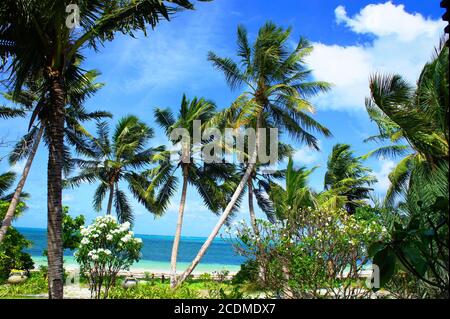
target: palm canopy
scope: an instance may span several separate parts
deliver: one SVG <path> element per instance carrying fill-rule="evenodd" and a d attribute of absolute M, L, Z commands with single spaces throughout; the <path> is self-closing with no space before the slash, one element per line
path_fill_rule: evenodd
<path fill-rule="evenodd" d="M 178 156 L 171 156 L 171 152 L 167 152 L 160 157 L 158 167 L 148 171 L 148 176 L 152 181 L 148 186 L 147 191 L 154 200 L 154 205 L 153 209 L 156 214 L 163 214 L 175 192 L 178 184 L 176 173 L 179 168 L 183 171 L 182 175 L 186 178 L 188 183 L 195 187 L 208 209 L 217 214 L 227 204 L 231 192 L 237 183 L 233 165 L 223 163 L 206 163 L 198 159 L 205 145 L 215 142 L 211 139 L 202 139 L 198 145 L 191 137 L 188 145 L 182 145 L 181 136 L 172 140 L 171 135 L 176 129 L 184 129 L 193 137 L 194 121 L 201 121 L 201 131 L 210 126 L 215 114 L 216 107 L 214 103 L 203 98 L 194 98 L 190 101 L 184 94 L 176 117 L 169 109 L 156 108 L 154 112 L 156 120 L 174 146 L 181 146 L 179 151 L 175 151 Z M 183 159 L 186 154 L 190 157 L 187 161 Z"/>
<path fill-rule="evenodd" d="M 156 1 L 152 0 L 81 0 L 76 3 L 79 9 L 79 28 L 70 28 L 66 24 L 69 14 L 66 10 L 73 2 L 68 0 L 55 1 L 51 0 L 5 0 L 0 3 L 0 55 L 11 73 L 15 88 L 19 90 L 26 79 L 32 74 L 44 73 L 48 76 L 60 76 L 66 73 L 82 47 L 87 46 L 97 49 L 103 42 L 113 39 L 116 32 L 132 35 L 136 30 L 145 32 L 148 25 L 153 28 L 163 19 L 169 19 L 170 15 L 183 8 L 192 9 L 193 5 L 187 0 Z"/>
<path fill-rule="evenodd" d="M 8 191 L 8 190 L 13 184 L 16 176 L 15 173 L 11 172 L 7 172 L 7 173 L 0 174 L 0 200 L 1 200 L 5 201 L 9 196 L 10 195 L 5 193 Z"/>
<path fill-rule="evenodd" d="M 246 29 L 242 26 L 238 26 L 237 40 L 239 63 L 235 63 L 232 59 L 219 57 L 211 51 L 208 57 L 215 67 L 223 73 L 229 85 L 233 89 L 245 85 L 249 91 L 244 93 L 232 106 L 223 113 L 224 119 L 231 113 L 240 113 L 241 120 L 232 124 L 248 124 L 256 121 L 257 115 L 261 115 L 260 123 L 261 127 L 275 127 L 286 130 L 291 136 L 313 147 L 318 149 L 317 139 L 307 130 L 313 130 L 330 137 L 329 130 L 316 121 L 305 112 L 314 113 L 314 107 L 307 99 L 330 88 L 330 84 L 318 81 L 309 81 L 312 72 L 305 65 L 305 57 L 311 53 L 312 47 L 305 39 L 301 38 L 295 49 L 291 52 L 289 42 L 291 28 L 285 30 L 268 21 L 259 31 L 257 38 L 253 45 L 250 45 Z"/>
<path fill-rule="evenodd" d="M 291 157 L 289 159 L 285 174 L 285 186 L 284 188 L 278 184 L 273 183 L 270 188 L 269 195 L 274 208 L 274 214 L 277 220 L 281 221 L 286 220 L 295 220 L 302 209 L 309 207 L 315 207 L 317 204 L 314 192 L 308 187 L 308 176 L 317 168 L 307 169 L 305 167 L 295 168 Z"/>
<path fill-rule="evenodd" d="M 127 116 L 119 120 L 111 137 L 108 124 L 103 121 L 97 123 L 97 136 L 92 138 L 90 142 L 90 151 L 85 154 L 90 155 L 88 159 L 73 159 L 73 164 L 81 167 L 81 172 L 76 176 L 67 179 L 65 183 L 67 187 L 76 187 L 83 183 L 93 183 L 98 181 L 100 183 L 95 192 L 93 202 L 94 208 L 99 212 L 102 208 L 102 203 L 109 191 L 109 197 L 107 213 L 111 213 L 113 200 L 118 219 L 122 222 L 133 222 L 133 212 L 128 198 L 125 193 L 119 186 L 122 181 L 126 182 L 131 193 L 143 204 L 148 208 L 148 200 L 142 196 L 141 190 L 143 179 L 140 173 L 146 166 L 151 164 L 154 156 L 165 149 L 161 146 L 154 148 L 146 146 L 154 135 L 153 130 L 135 116 Z"/>
<path fill-rule="evenodd" d="M 390 174 L 389 177 L 391 184 L 387 192 L 385 200 L 387 205 L 394 205 L 396 199 L 400 196 L 405 196 L 416 180 L 417 184 L 416 190 L 421 192 L 425 197 L 433 197 L 436 193 L 444 194 L 448 193 L 448 183 L 445 176 L 448 175 L 449 140 L 448 117 L 449 113 L 448 78 L 448 48 L 442 44 L 437 50 L 433 60 L 425 65 L 419 77 L 416 88 L 412 86 L 399 75 L 374 75 L 370 80 L 371 97 L 366 99 L 366 107 L 371 120 L 377 124 L 380 134 L 367 139 L 388 144 L 373 151 L 367 155 L 388 156 L 404 156 Z M 430 191 L 423 193 L 426 188 Z"/>
<path fill-rule="evenodd" d="M 349 213 L 354 213 L 357 207 L 364 203 L 364 200 L 369 199 L 369 194 L 373 189 L 369 186 L 376 182 L 376 178 L 371 173 L 371 169 L 362 165 L 362 157 L 355 157 L 348 144 L 336 144 L 333 148 L 332 152 L 329 157 L 327 164 L 327 169 L 324 180 L 324 186 L 326 191 L 331 191 L 338 196 L 345 196 L 346 200 L 345 207 Z"/>
<path fill-rule="evenodd" d="M 89 152 L 89 148 L 86 142 L 91 136 L 87 129 L 83 126 L 83 122 L 105 118 L 111 118 L 112 114 L 105 111 L 87 111 L 84 105 L 85 101 L 92 96 L 105 85 L 96 81 L 99 75 L 98 71 L 92 70 L 84 72 L 83 76 L 87 81 L 73 82 L 69 89 L 65 103 L 66 107 L 65 126 L 64 130 L 66 142 L 64 163 L 65 173 L 68 175 L 72 167 L 70 160 L 70 151 L 69 146 L 73 147 L 77 153 L 82 154 Z M 0 113 L 8 114 L 8 118 L 33 116 L 33 111 L 42 105 L 50 103 L 47 95 L 42 95 L 38 88 L 41 83 L 28 81 L 25 88 L 15 95 L 13 92 L 2 93 L 4 97 L 15 104 L 15 107 L 0 106 Z M 14 146 L 8 157 L 10 165 L 13 165 L 29 156 L 33 144 L 39 132 L 40 123 L 35 124 L 29 130 Z M 41 123 L 45 123 L 46 119 L 43 113 L 37 115 Z M 48 138 L 45 132 L 44 137 L 48 145 Z"/>

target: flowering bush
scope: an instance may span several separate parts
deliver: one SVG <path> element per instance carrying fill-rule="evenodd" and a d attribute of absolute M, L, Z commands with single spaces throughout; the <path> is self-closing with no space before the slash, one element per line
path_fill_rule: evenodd
<path fill-rule="evenodd" d="M 128 270 L 132 264 L 140 259 L 140 250 L 142 246 L 142 240 L 139 238 L 134 238 L 134 234 L 130 229 L 130 223 L 119 224 L 114 217 L 110 215 L 97 217 L 94 223 L 86 228 L 82 226 L 80 231 L 82 236 L 81 242 L 78 250 L 75 254 L 76 260 L 80 265 L 80 269 L 82 273 L 88 276 L 91 292 L 91 297 L 99 299 L 103 294 L 103 298 L 107 298 L 110 287 L 114 285 L 119 271 L 124 270 Z"/>
<path fill-rule="evenodd" d="M 361 272 L 370 261 L 368 257 L 367 248 L 371 243 L 383 237 L 387 231 L 377 221 L 376 217 L 364 211 L 350 216 L 345 210 L 317 209 L 306 208 L 302 210 L 296 219 L 280 221 L 274 224 L 266 221 L 257 220 L 258 236 L 251 227 L 242 222 L 238 223 L 234 234 L 238 238 L 232 242 L 239 253 L 257 262 L 263 273 L 260 274 L 260 286 L 272 292 L 281 293 L 284 297 L 299 298 L 312 297 L 321 298 L 325 297 L 348 298 L 360 297 L 369 292 L 365 287 L 365 279 L 361 279 Z"/>

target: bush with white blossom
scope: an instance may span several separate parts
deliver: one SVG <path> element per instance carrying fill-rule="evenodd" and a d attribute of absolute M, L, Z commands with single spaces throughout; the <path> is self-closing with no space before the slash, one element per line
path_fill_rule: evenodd
<path fill-rule="evenodd" d="M 269 292 L 280 293 L 285 297 L 298 298 L 354 298 L 366 295 L 371 292 L 366 288 L 365 278 L 361 278 L 362 271 L 371 263 L 366 250 L 370 244 L 386 236 L 386 229 L 380 224 L 379 218 L 361 208 L 355 215 L 349 215 L 345 210 L 305 208 L 292 220 L 285 220 L 274 223 L 261 220 L 257 220 L 258 234 L 254 234 L 254 229 L 242 221 L 235 223 L 233 228 L 226 230 L 234 244 L 236 250 L 242 255 L 257 262 L 263 272 L 253 281 L 258 281 L 261 288 L 265 289 Z"/>
<path fill-rule="evenodd" d="M 119 224 L 114 216 L 110 215 L 105 216 L 97 217 L 93 223 L 87 227 L 82 226 L 80 231 L 82 236 L 81 243 L 75 255 L 76 261 L 79 263 L 81 272 L 88 277 L 89 281 L 92 298 L 107 298 L 110 287 L 114 285 L 119 271 L 128 270 L 133 263 L 139 261 L 140 257 L 140 251 L 142 247 L 142 240 L 139 238 L 135 238 L 133 233 L 130 229 L 130 223 Z"/>

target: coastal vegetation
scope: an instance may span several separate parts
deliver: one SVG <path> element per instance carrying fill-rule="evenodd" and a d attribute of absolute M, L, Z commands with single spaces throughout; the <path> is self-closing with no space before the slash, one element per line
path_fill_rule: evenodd
<path fill-rule="evenodd" d="M 292 42 L 292 30 L 266 21 L 251 42 L 244 26 L 238 26 L 236 59 L 224 58 L 211 51 L 204 60 L 224 75 L 229 87 L 239 95 L 222 110 L 206 98 L 183 95 L 178 110 L 154 107 L 153 114 L 170 147 L 154 142 L 154 131 L 143 118 L 131 114 L 118 119 L 111 133 L 108 120 L 114 115 L 106 111 L 87 111 L 86 102 L 106 84 L 97 82 L 99 71 L 82 69 L 85 48 L 96 50 L 119 33 L 132 36 L 138 32 L 144 33 L 183 9 L 193 9 L 192 1 L 182 0 L 162 1 L 77 1 L 82 13 L 78 28 L 67 28 L 66 23 L 66 1 L 3 0 L 0 6 L 0 69 L 8 74 L 7 90 L 4 95 L 10 105 L 0 106 L 0 119 L 28 118 L 29 126 L 8 156 L 10 167 L 25 160 L 23 171 L 15 187 L 16 174 L 11 171 L 0 174 L 0 298 L 45 297 L 60 300 L 71 285 L 69 272 L 64 267 L 64 251 L 71 250 L 80 269 L 78 288 L 96 299 L 221 298 L 322 298 L 345 299 L 378 298 L 449 298 L 449 103 L 448 46 L 442 40 L 432 58 L 423 68 L 415 86 L 399 75 L 374 73 L 368 81 L 369 95 L 365 101 L 367 114 L 379 132 L 363 141 L 381 143 L 378 148 L 366 154 L 358 154 L 350 144 L 336 143 L 328 156 L 321 191 L 310 186 L 309 179 L 318 166 L 299 166 L 293 155 L 295 142 L 320 152 L 318 136 L 331 137 L 333 133 L 315 119 L 313 97 L 332 91 L 332 84 L 314 80 L 306 61 L 314 48 L 305 38 Z M 124 184 L 133 198 L 155 217 L 164 215 L 175 201 L 178 212 L 170 259 L 169 281 L 149 274 L 140 279 L 124 275 L 141 257 L 143 242 L 132 231 L 135 214 Z M 11 225 L 14 219 L 23 218 L 29 196 L 23 189 L 42 141 L 48 149 L 47 186 L 47 266 L 36 270 L 31 255 L 25 251 L 33 244 Z M 218 216 L 217 223 L 183 272 L 178 272 L 180 242 L 191 188 L 209 211 Z M 226 239 L 245 260 L 239 273 L 199 274 L 194 272 L 223 228 Z M 62 201 L 63 190 L 96 183 L 97 187 L 92 196 L 93 207 L 100 215 L 88 225 L 84 216 L 72 217 Z M 388 176 L 389 187 L 384 198 L 376 199 L 373 187 L 378 180 L 366 162 L 373 157 L 391 158 L 398 161 Z M 252 147 L 250 134 L 243 139 L 249 144 L 240 151 L 230 147 L 213 132 L 224 133 L 227 127 L 237 132 L 251 129 L 255 133 Z M 264 161 L 272 136 L 269 129 L 278 129 L 276 163 L 283 168 L 273 169 L 270 162 Z M 217 148 L 223 149 L 222 157 L 237 156 L 241 162 L 207 161 L 200 156 Z M 236 222 L 244 196 L 247 196 L 249 222 Z M 194 136 L 197 128 L 202 135 L 198 141 L 184 136 L 184 132 Z M 95 120 L 96 132 L 91 132 L 83 123 Z M 264 220 L 256 217 L 254 201 L 265 215 Z M 237 134 L 230 145 L 235 146 L 242 142 Z M 178 203 L 174 196 L 178 190 L 181 196 Z M 13 276 L 20 276 L 20 283 L 13 282 Z"/>

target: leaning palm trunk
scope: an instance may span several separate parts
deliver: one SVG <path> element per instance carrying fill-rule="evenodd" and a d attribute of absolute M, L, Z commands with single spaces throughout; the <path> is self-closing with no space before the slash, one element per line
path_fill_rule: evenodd
<path fill-rule="evenodd" d="M 170 284 L 173 289 L 176 285 L 177 281 L 176 274 L 177 259 L 178 251 L 182 228 L 184 211 L 187 191 L 188 173 L 187 167 L 185 164 L 183 167 L 183 179 L 182 194 L 179 208 L 177 224 L 175 236 L 173 244 L 172 252 L 171 257 L 171 273 Z"/>
<path fill-rule="evenodd" d="M 258 231 L 256 221 L 256 217 L 254 209 L 253 200 L 253 187 L 251 178 L 249 178 L 247 182 L 248 182 L 248 202 L 250 219 L 253 230 L 256 236 L 258 233 Z"/>
<path fill-rule="evenodd" d="M 247 167 L 246 171 L 241 181 L 235 191 L 231 199 L 216 225 L 211 233 L 205 242 L 200 249 L 197 255 L 194 259 L 191 264 L 181 276 L 176 285 L 176 287 L 180 286 L 188 277 L 196 267 L 205 254 L 207 250 L 216 236 L 227 219 L 237 200 L 242 192 L 253 169 L 255 165 L 254 163 L 249 163 Z"/>
<path fill-rule="evenodd" d="M 257 120 L 256 141 L 256 146 L 254 150 L 249 159 L 246 170 L 231 199 L 213 230 L 205 242 L 200 249 L 197 255 L 193 260 L 190 265 L 181 276 L 176 285 L 176 287 L 180 286 L 190 275 L 199 263 L 202 258 L 224 224 L 235 205 L 254 169 L 257 157 L 260 139 L 259 135 L 260 135 L 259 129 L 262 118 L 260 113 Z"/>
<path fill-rule="evenodd" d="M 63 159 L 64 137 L 64 90 L 62 82 L 60 78 L 50 78 L 51 86 L 50 90 L 51 102 L 51 109 L 49 110 L 48 121 L 49 154 L 48 165 L 48 192 L 47 196 L 48 202 L 48 275 L 49 299 L 63 299 L 63 257 L 62 234 L 62 175 Z"/>
<path fill-rule="evenodd" d="M 2 241 L 7 231 L 11 224 L 15 211 L 20 200 L 20 196 L 22 192 L 27 178 L 41 139 L 45 126 L 41 125 L 35 140 L 34 140 L 32 148 L 27 160 L 20 179 L 18 183 L 5 216 L 2 222 L 0 230 L 0 244 Z"/>

